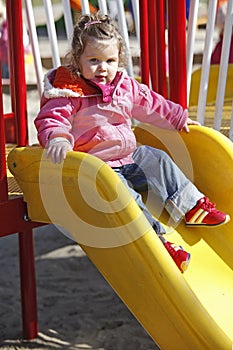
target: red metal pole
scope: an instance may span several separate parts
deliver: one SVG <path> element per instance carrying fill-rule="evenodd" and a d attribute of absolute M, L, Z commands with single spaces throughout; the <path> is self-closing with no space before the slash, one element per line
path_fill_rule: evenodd
<path fill-rule="evenodd" d="M 150 82 L 149 65 L 149 52 L 148 25 L 148 0 L 140 0 L 139 4 L 140 8 L 140 37 L 141 57 L 141 82 L 149 86 Z"/>
<path fill-rule="evenodd" d="M 18 146 L 23 146 L 28 144 L 27 122 L 26 103 L 26 84 L 25 77 L 24 56 L 23 33 L 22 6 L 22 0 L 6 0 L 7 12 L 7 21 L 9 41 L 10 63 L 10 79 L 12 86 L 12 92 L 14 97 L 13 102 L 14 103 L 13 110 L 15 114 L 16 121 L 16 125 L 17 141 Z"/>
<path fill-rule="evenodd" d="M 33 233 L 31 229 L 27 231 L 19 234 L 19 245 L 20 267 L 21 295 L 22 310 L 23 328 L 23 335 L 25 339 L 31 339 L 35 338 L 38 334 L 37 304 L 36 291 L 35 263 L 34 262 L 34 250 Z"/>
<path fill-rule="evenodd" d="M 151 1 L 150 3 L 150 7 L 148 13 L 148 19 L 149 25 L 148 23 L 149 31 L 149 54 L 150 72 L 152 89 L 157 92 L 158 92 L 158 67 L 157 46 L 157 39 L 156 26 L 157 22 L 156 13 L 156 5 L 155 1 Z"/>
<path fill-rule="evenodd" d="M 170 99 L 180 104 L 185 108 L 187 107 L 187 85 L 186 62 L 186 6 L 185 1 L 169 0 L 168 3 L 168 36 L 169 58 L 169 75 L 170 95 Z"/>
<path fill-rule="evenodd" d="M 155 0 L 156 6 L 156 22 L 157 44 L 157 61 L 158 67 L 157 71 L 158 77 L 158 92 L 166 98 L 167 96 L 167 87 L 166 66 L 166 53 L 165 32 L 165 0 Z"/>
<path fill-rule="evenodd" d="M 13 110 L 15 115 L 17 128 L 17 142 L 18 146 L 23 146 L 28 143 L 27 132 L 26 96 L 26 87 L 24 61 L 23 31 L 22 8 L 22 0 L 6 0 L 7 10 L 7 20 L 9 41 L 10 63 L 10 74 L 11 90 L 13 106 Z M 27 339 L 32 339 L 36 337 L 38 333 L 37 306 L 36 293 L 35 268 L 34 263 L 34 254 L 33 235 L 32 230 L 27 230 L 27 231 L 19 233 L 19 246 L 20 268 L 21 292 L 21 297 L 23 324 L 23 336 Z"/>

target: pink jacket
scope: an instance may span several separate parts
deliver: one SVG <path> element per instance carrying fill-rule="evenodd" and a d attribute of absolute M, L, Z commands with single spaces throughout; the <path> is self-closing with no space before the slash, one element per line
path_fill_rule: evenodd
<path fill-rule="evenodd" d="M 112 83 L 106 86 L 97 85 L 80 77 L 71 77 L 67 69 L 60 66 L 57 70 L 53 70 L 47 73 L 45 77 L 45 89 L 41 101 L 41 109 L 35 120 L 35 125 L 38 131 L 38 138 L 41 145 L 45 148 L 49 140 L 56 137 L 66 137 L 71 143 L 74 150 L 86 152 L 100 158 L 112 167 L 116 167 L 131 163 L 133 162 L 132 155 L 136 148 L 136 142 L 134 134 L 131 128 L 133 118 L 141 122 L 148 123 L 166 129 L 173 129 L 181 130 L 186 122 L 188 115 L 187 111 L 177 104 L 165 99 L 160 95 L 152 91 L 145 85 L 139 83 L 124 72 L 118 72 L 116 77 Z M 66 81 L 68 75 L 68 83 Z"/>

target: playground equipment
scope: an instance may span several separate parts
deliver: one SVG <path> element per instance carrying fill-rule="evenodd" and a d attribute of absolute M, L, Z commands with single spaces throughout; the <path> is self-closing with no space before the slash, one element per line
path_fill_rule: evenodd
<path fill-rule="evenodd" d="M 70 152 L 63 166 L 55 165 L 43 158 L 43 150 L 39 147 L 27 147 L 26 105 L 25 100 L 26 89 L 23 66 L 21 1 L 7 0 L 7 8 L 11 37 L 10 41 L 12 69 L 12 95 L 14 99 L 14 111 L 17 122 L 17 148 L 11 151 L 8 157 L 8 166 L 21 188 L 26 206 L 21 195 L 18 200 L 20 210 L 14 211 L 15 223 L 14 227 L 10 227 L 13 206 L 9 204 L 6 181 L 5 160 L 5 145 L 3 141 L 2 112 L 1 116 L 1 189 L 5 195 L 0 207 L 5 218 L 6 235 L 28 228 L 30 235 L 26 232 L 30 244 L 21 252 L 26 260 L 29 253 L 30 259 L 21 271 L 21 281 L 27 281 L 28 273 L 33 287 L 33 293 L 28 287 L 29 296 L 23 301 L 26 306 L 23 310 L 24 321 L 24 337 L 33 339 L 37 334 L 37 323 L 32 239 L 30 230 L 34 226 L 53 222 L 63 226 L 79 242 L 83 249 L 159 346 L 163 349 L 216 349 L 231 350 L 233 339 L 233 322 L 231 313 L 233 300 L 232 251 L 232 221 L 223 227 L 207 230 L 203 228 L 188 229 L 182 224 L 170 231 L 169 238 L 184 246 L 192 255 L 191 265 L 185 274 L 181 274 L 138 208 L 114 172 L 103 162 L 89 155 L 77 152 Z M 141 125 L 136 128 L 135 133 L 139 143 L 144 143 L 163 148 L 171 154 L 179 165 L 212 200 L 218 202 L 219 207 L 233 216 L 232 188 L 233 184 L 233 150 L 231 141 L 216 131 L 206 128 L 193 127 L 190 134 L 168 132 Z M 65 212 L 71 220 L 64 219 L 61 214 L 65 208 L 57 205 L 57 199 L 65 201 L 69 208 Z M 50 203 L 43 196 L 44 191 L 51 190 L 54 194 L 54 189 L 58 197 L 50 196 Z M 159 219 L 166 225 L 169 225 L 168 218 L 164 212 Z M 103 234 L 103 240 L 96 240 L 95 234 L 98 230 L 99 235 Z M 91 243 L 82 239 L 87 236 L 91 239 Z M 32 301 L 28 305 L 28 298 Z"/>
<path fill-rule="evenodd" d="M 209 78 L 208 91 L 207 89 L 206 103 L 209 104 L 214 104 L 216 101 L 217 92 L 217 88 L 219 73 L 219 65 L 212 65 L 210 68 Z M 195 70 L 192 75 L 192 79 L 190 91 L 190 97 L 189 106 L 197 106 L 198 104 L 199 89 L 201 77 L 201 68 Z M 232 85 L 233 77 L 233 64 L 229 64 L 228 68 L 226 84 L 226 87 L 224 95 L 224 100 L 229 102 L 233 101 L 233 83 Z"/>
<path fill-rule="evenodd" d="M 231 94 L 232 87 L 229 91 L 229 82 L 231 78 L 231 69 L 228 65 L 228 61 L 233 21 L 233 0 L 228 0 L 227 13 L 224 27 L 223 48 L 219 68 L 220 74 L 216 76 L 216 81 L 210 78 L 213 76 L 212 70 L 216 70 L 210 64 L 211 54 L 213 47 L 214 26 L 217 8 L 217 0 L 214 0 L 208 3 L 208 14 L 205 39 L 203 60 L 199 73 L 193 73 L 193 63 L 195 36 L 197 21 L 199 0 L 194 0 L 190 2 L 187 37 L 187 46 L 186 48 L 186 40 L 185 2 L 181 1 L 177 2 L 172 0 L 167 2 L 167 8 L 164 1 L 158 1 L 150 2 L 145 0 L 140 2 L 140 28 L 143 39 L 141 43 L 142 77 L 142 81 L 147 84 L 151 83 L 152 87 L 164 96 L 178 102 L 186 107 L 192 106 L 196 95 L 199 97 L 196 102 L 197 110 L 196 116 L 198 121 L 204 125 L 206 105 L 208 101 L 207 96 L 210 90 L 216 89 L 215 111 L 213 114 L 213 121 L 212 125 L 216 130 L 220 130 L 222 119 L 222 114 L 225 101 L 224 96 Z M 166 81 L 165 32 L 165 25 L 164 20 L 168 16 L 167 27 L 168 34 L 169 72 L 168 78 Z M 233 141 L 233 110 L 232 110 L 229 136 Z M 177 25 L 177 18 L 179 18 L 179 25 Z M 196 79 L 198 74 L 200 74 L 200 78 Z M 152 27 L 154 30 L 147 30 Z M 159 58 L 156 57 L 159 52 Z"/>
<path fill-rule="evenodd" d="M 233 23 L 233 1 L 229 0 L 227 4 L 226 18 L 225 19 L 223 37 L 222 52 L 219 67 L 215 69 L 211 64 L 211 55 L 213 48 L 213 38 L 217 8 L 217 0 L 209 1 L 206 33 L 204 51 L 198 90 L 190 91 L 190 100 L 192 100 L 194 95 L 198 92 L 197 116 L 197 120 L 203 124 L 205 120 L 205 112 L 209 97 L 208 94 L 214 90 L 216 91 L 215 108 L 213 122 L 213 126 L 216 130 L 220 130 L 222 120 L 223 108 L 225 104 L 225 97 L 230 95 L 232 107 L 233 107 L 232 90 L 228 83 L 231 79 L 232 69 L 228 63 L 229 57 Z M 233 141 L 233 110 L 232 108 L 229 137 Z M 199 73 L 194 73 L 193 80 L 194 87 L 198 81 L 196 79 Z M 218 76 L 215 76 L 216 70 L 220 70 Z M 216 80 L 212 79 L 214 75 Z M 230 103 L 228 99 L 226 103 Z M 194 1 L 193 4 L 197 2 L 199 1 Z M 215 85 L 217 81 L 217 86 Z M 191 81 L 190 77 L 189 81 Z"/>
<path fill-rule="evenodd" d="M 168 235 L 168 239 L 176 241 L 192 253 L 191 267 L 182 276 L 171 258 L 164 250 L 161 243 L 124 186 L 112 169 L 95 157 L 80 152 L 70 152 L 63 165 L 54 164 L 43 156 L 43 150 L 39 147 L 15 148 L 8 156 L 8 165 L 23 191 L 30 219 L 47 223 L 52 222 L 66 229 L 81 246 L 88 256 L 161 349 L 231 349 L 233 338 L 233 323 L 231 310 L 233 305 L 232 223 L 219 228 L 206 229 L 202 228 L 188 229 L 182 223 Z M 137 127 L 135 131 L 138 141 L 142 143 L 146 140 L 148 144 L 168 149 L 183 165 L 186 172 L 190 154 L 195 177 L 195 182 L 215 200 L 219 203 L 221 208 L 233 214 L 232 188 L 233 184 L 233 147 L 231 141 L 217 132 L 207 128 L 192 127 L 191 136 L 182 132 L 182 139 L 179 134 L 171 132 L 161 132 L 145 125 Z M 164 213 L 160 219 L 166 226 L 168 218 Z M 225 171 L 220 175 L 218 170 L 223 164 Z M 172 150 L 176 144 L 179 156 Z M 223 182 L 226 195 L 222 196 Z M 160 141 L 155 137 L 158 132 Z M 215 155 L 214 161 L 208 160 Z"/>
<path fill-rule="evenodd" d="M 144 1 L 131 0 L 136 31 L 136 35 L 141 47 L 141 80 L 162 95 L 178 102 L 184 106 L 193 106 L 188 102 L 193 99 L 192 93 L 198 94 L 197 109 L 197 119 L 204 125 L 208 90 L 208 86 L 212 89 L 210 57 L 213 49 L 213 40 L 217 7 L 217 0 L 211 1 L 208 5 L 207 25 L 201 73 L 198 85 L 196 83 L 196 74 L 192 75 L 193 67 L 195 37 L 198 15 L 199 0 L 174 2 L 142 0 Z M 228 71 L 229 44 L 232 31 L 233 11 L 233 1 L 229 0 L 224 28 L 223 49 L 220 65 L 220 73 L 217 78 L 215 111 L 212 125 L 216 130 L 220 130 L 224 105 L 224 91 L 228 94 L 226 82 L 229 80 Z M 31 0 L 25 0 L 25 4 L 29 29 L 34 57 L 39 94 L 43 91 L 43 75 L 37 37 L 35 33 L 35 24 Z M 59 51 L 54 22 L 51 0 L 45 0 L 45 6 L 48 32 L 54 68 L 60 64 Z M 71 38 L 73 22 L 70 10 L 70 0 L 62 0 L 64 12 L 65 24 L 68 42 Z M 122 1 L 116 1 L 118 12 L 119 26 L 129 48 L 129 39 Z M 90 13 L 91 9 L 88 0 L 83 0 L 78 2 L 83 14 Z M 98 4 L 102 12 L 107 13 L 109 3 L 105 0 L 99 0 Z M 233 116 L 230 127 L 229 138 L 233 140 Z M 128 68 L 129 75 L 133 75 L 131 56 Z M 191 85 L 195 85 L 198 89 L 190 91 Z M 168 42 L 166 42 L 165 35 L 166 29 L 168 33 Z M 167 65 L 166 50 L 170 58 Z M 176 24 L 179 15 L 179 25 Z M 186 25 L 188 29 L 186 39 Z M 186 23 L 186 14 L 189 18 Z"/>

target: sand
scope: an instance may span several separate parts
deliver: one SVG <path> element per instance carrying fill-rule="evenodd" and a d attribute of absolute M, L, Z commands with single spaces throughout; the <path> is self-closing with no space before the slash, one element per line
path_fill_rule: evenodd
<path fill-rule="evenodd" d="M 18 263 L 18 239 L 17 234 L 1 238 L 0 259 L 0 340 L 0 348 L 6 350 L 18 349 L 22 350 L 33 349 L 39 350 L 60 349 L 131 350 L 157 350 L 158 348 L 146 332 L 122 302 L 81 249 L 76 243 L 66 237 L 54 225 L 48 225 L 34 230 L 38 309 L 39 327 L 39 334 L 36 339 L 29 341 L 22 340 L 19 268 Z M 37 142 L 33 121 L 39 108 L 39 99 L 37 90 L 33 89 L 27 93 L 30 137 L 30 144 Z M 10 98 L 8 94 L 4 94 L 5 113 L 10 109 Z"/>
<path fill-rule="evenodd" d="M 38 309 L 39 326 L 40 332 L 36 339 L 29 341 L 22 340 L 20 293 L 18 265 L 18 247 L 17 234 L 1 238 L 0 301 L 1 316 L 0 321 L 0 349 L 25 349 L 84 349 L 107 350 L 152 350 L 159 349 L 121 301 L 78 245 L 63 235 L 52 224 L 34 230 Z"/>

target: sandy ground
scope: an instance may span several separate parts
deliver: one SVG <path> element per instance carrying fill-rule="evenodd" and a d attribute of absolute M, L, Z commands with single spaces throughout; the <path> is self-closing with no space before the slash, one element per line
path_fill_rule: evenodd
<path fill-rule="evenodd" d="M 20 294 L 17 251 L 18 247 L 17 235 L 1 238 L 0 301 L 1 316 L 0 321 L 0 348 L 5 350 L 16 349 L 26 350 L 31 349 L 73 349 L 118 350 L 154 350 L 158 348 L 103 278 L 77 244 L 67 238 L 51 225 L 35 229 L 35 252 L 37 281 L 38 315 L 40 332 L 38 338 L 30 341 L 22 341 Z"/>
<path fill-rule="evenodd" d="M 138 322 L 118 297 L 78 245 L 66 237 L 51 224 L 35 230 L 35 250 L 39 327 L 40 333 L 36 339 L 29 341 L 22 340 L 21 306 L 20 301 L 20 286 L 18 260 L 18 239 L 17 234 L 1 238 L 0 255 L 0 315 L 0 348 L 7 350 L 18 349 L 22 350 L 33 349 L 39 350 L 58 349 L 131 350 L 157 350 L 158 348 Z M 36 133 L 33 125 L 33 121 L 39 109 L 39 96 L 37 90 L 33 89 L 27 92 L 28 106 L 29 136 L 31 144 L 37 142 Z M 5 112 L 10 111 L 10 94 L 4 94 L 4 100 Z"/>

